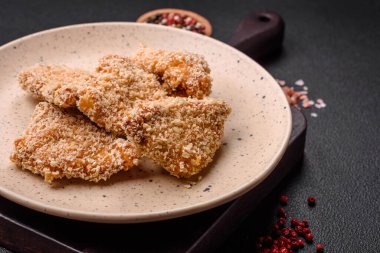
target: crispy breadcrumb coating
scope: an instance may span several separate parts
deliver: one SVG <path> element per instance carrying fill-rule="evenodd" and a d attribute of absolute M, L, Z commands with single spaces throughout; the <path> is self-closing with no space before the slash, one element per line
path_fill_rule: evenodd
<path fill-rule="evenodd" d="M 224 127 L 224 122 L 232 109 L 225 102 L 213 99 L 207 99 L 201 100 L 186 98 L 166 98 L 168 99 L 138 103 L 131 112 L 131 115 L 125 124 L 127 134 L 132 137 L 136 144 L 140 145 L 144 155 L 151 159 L 176 177 L 189 177 L 197 173 L 211 162 L 216 151 L 220 146 L 223 135 Z"/>
<path fill-rule="evenodd" d="M 106 180 L 113 174 L 121 170 L 127 170 L 138 163 L 139 153 L 135 146 L 124 139 L 118 138 L 112 135 L 108 134 L 103 130 L 99 128 L 81 114 L 72 112 L 66 111 L 46 102 L 42 102 L 37 105 L 32 117 L 32 121 L 22 137 L 15 140 L 15 150 L 11 157 L 11 159 L 15 164 L 23 169 L 29 170 L 44 177 L 46 182 L 52 182 L 53 180 L 63 178 L 80 178 L 91 181 L 97 182 L 101 180 Z"/>
<path fill-rule="evenodd" d="M 20 86 L 31 93 L 40 100 L 44 100 L 64 108 L 75 106 L 99 126 L 118 135 L 124 135 L 121 125 L 126 115 L 133 105 L 134 101 L 139 100 L 153 100 L 165 97 L 166 93 L 156 79 L 154 75 L 146 72 L 137 65 L 132 63 L 129 59 L 123 60 L 123 68 L 118 68 L 117 62 L 110 61 L 116 56 L 107 56 L 100 60 L 100 66 L 103 66 L 99 73 L 92 74 L 78 69 L 73 69 L 63 66 L 39 65 L 33 67 L 20 73 L 19 80 Z M 109 60 L 107 66 L 101 63 L 106 59 Z M 118 76 L 114 75 L 118 69 Z"/>
<path fill-rule="evenodd" d="M 133 61 L 140 65 L 142 68 L 150 73 L 154 73 L 170 96 L 178 96 L 191 97 L 201 99 L 207 96 L 211 93 L 211 82 L 210 69 L 203 56 L 189 52 L 177 51 L 155 50 L 147 48 L 142 48 L 132 57 Z"/>
<path fill-rule="evenodd" d="M 135 56 L 128 58 L 115 55 L 109 55 L 101 58 L 95 74 L 66 67 L 40 65 L 20 73 L 19 81 L 21 86 L 39 98 L 63 107 L 76 107 L 95 123 L 107 131 L 134 141 L 142 150 L 144 155 L 151 159 L 177 177 L 188 177 L 197 173 L 211 162 L 223 136 L 224 122 L 232 109 L 224 102 L 212 99 L 200 99 L 210 94 L 211 82 L 210 71 L 206 62 L 200 55 L 184 52 L 172 52 L 160 50 L 142 49 Z"/>
<path fill-rule="evenodd" d="M 124 94 L 124 99 L 127 99 L 131 101 L 142 100 L 156 100 L 167 96 L 166 92 L 157 80 L 155 75 L 147 72 L 133 61 L 131 59 L 115 55 L 108 55 L 99 59 L 99 64 L 96 70 L 99 73 L 107 80 L 113 80 L 118 82 L 120 87 L 115 87 L 123 89 L 120 93 Z"/>
<path fill-rule="evenodd" d="M 78 96 L 78 90 L 79 86 L 88 86 L 96 78 L 89 73 L 82 70 L 69 68 L 65 66 L 42 65 L 38 65 L 27 70 L 21 71 L 19 75 L 19 85 L 25 90 L 29 92 L 39 100 L 44 100 L 64 108 L 75 107 Z"/>

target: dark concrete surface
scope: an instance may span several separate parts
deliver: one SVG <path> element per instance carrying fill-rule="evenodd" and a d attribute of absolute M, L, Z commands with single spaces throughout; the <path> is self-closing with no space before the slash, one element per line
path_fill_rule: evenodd
<path fill-rule="evenodd" d="M 362 1 L 331 1 L 327 0 L 311 1 L 300 0 L 234 1 L 33 1 L 19 1 L 1 1 L 0 16 L 0 45 L 22 36 L 49 28 L 71 24 L 102 21 L 133 21 L 141 14 L 149 10 L 162 7 L 174 7 L 192 10 L 201 14 L 208 18 L 214 27 L 214 38 L 227 42 L 241 19 L 251 11 L 268 9 L 276 11 L 284 18 L 286 25 L 285 40 L 281 54 L 262 61 L 263 66 L 275 77 L 291 82 L 302 78 L 309 88 L 310 96 L 314 98 L 322 97 L 328 106 L 324 109 L 313 109 L 304 111 L 308 121 L 308 129 L 304 163 L 297 171 L 288 176 L 274 192 L 254 211 L 243 225 L 222 245 L 221 252 L 255 252 L 255 237 L 270 231 L 277 202 L 277 197 L 280 193 L 289 195 L 290 200 L 287 209 L 292 217 L 309 220 L 317 242 L 324 243 L 327 252 L 379 252 L 380 242 L 379 230 L 380 216 L 380 165 L 379 160 L 380 126 L 380 2 L 368 0 Z M 317 197 L 317 205 L 313 209 L 307 206 L 306 199 L 310 194 Z M 315 252 L 315 246 L 308 246 L 301 252 Z M 310 117 L 311 112 L 319 113 L 317 118 Z"/>

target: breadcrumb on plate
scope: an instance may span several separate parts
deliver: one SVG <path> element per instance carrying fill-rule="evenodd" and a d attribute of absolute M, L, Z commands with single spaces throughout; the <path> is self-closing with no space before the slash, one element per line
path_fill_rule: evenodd
<path fill-rule="evenodd" d="M 46 182 L 51 183 L 53 180 L 63 178 L 80 178 L 86 180 L 97 182 L 101 180 L 106 180 L 113 174 L 122 170 L 127 170 L 138 163 L 139 153 L 135 145 L 122 138 L 118 138 L 110 134 L 99 128 L 81 114 L 61 109 L 47 102 L 41 102 L 36 107 L 30 125 L 22 136 L 15 140 L 15 149 L 10 159 L 18 166 L 24 169 L 43 176 Z"/>
<path fill-rule="evenodd" d="M 189 177 L 199 172 L 210 163 L 220 145 L 224 130 L 224 123 L 231 110 L 228 104 L 222 101 L 209 98 L 202 100 L 187 98 L 167 98 L 161 100 L 138 103 L 131 112 L 131 115 L 125 123 L 125 127 L 127 135 L 132 137 L 133 141 L 140 146 L 144 155 L 152 160 L 176 177 Z"/>

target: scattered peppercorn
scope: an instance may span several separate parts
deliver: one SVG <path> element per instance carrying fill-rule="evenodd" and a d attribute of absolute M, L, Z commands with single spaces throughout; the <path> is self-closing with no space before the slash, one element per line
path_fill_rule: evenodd
<path fill-rule="evenodd" d="M 278 214 L 277 212 L 277 214 L 278 216 L 283 218 L 287 218 L 287 214 L 284 208 L 281 207 L 277 209 Z"/>
<path fill-rule="evenodd" d="M 284 206 L 285 205 L 287 205 L 289 197 L 286 195 L 281 195 L 279 199 L 280 203 L 280 204 Z"/>
<path fill-rule="evenodd" d="M 307 201 L 309 206 L 315 206 L 316 202 L 316 198 L 314 197 L 308 197 Z"/>
<path fill-rule="evenodd" d="M 290 232 L 290 237 L 295 238 L 299 237 L 298 236 L 297 232 L 291 229 Z"/>
<path fill-rule="evenodd" d="M 294 241 L 291 241 L 290 246 L 291 244 L 291 249 L 295 250 L 298 249 L 298 244 L 296 240 L 292 240 Z"/>
<path fill-rule="evenodd" d="M 302 233 L 306 235 L 306 234 L 310 234 L 311 232 L 312 231 L 308 228 L 303 228 Z"/>
<path fill-rule="evenodd" d="M 286 223 L 286 222 L 285 218 L 282 217 L 278 219 L 280 220 L 277 221 L 277 223 L 279 226 L 280 227 L 284 227 Z"/>
<path fill-rule="evenodd" d="M 277 253 L 281 252 L 292 253 L 297 251 L 305 246 L 305 242 L 312 243 L 314 239 L 314 237 L 310 230 L 308 221 L 300 221 L 293 217 L 290 221 L 290 227 L 286 227 L 286 220 L 288 215 L 286 211 L 283 207 L 277 207 L 277 213 L 278 219 L 276 223 L 272 227 L 272 231 L 271 236 L 262 236 L 257 239 L 256 244 L 257 252 L 264 253 Z M 287 195 L 282 195 L 278 198 L 281 205 L 286 205 L 289 199 Z M 317 248 L 317 252 L 323 252 L 323 245 L 318 243 Z M 310 201 L 315 204 L 315 197 L 308 197 L 308 204 Z M 303 237 L 305 241 L 300 238 Z"/>
<path fill-rule="evenodd" d="M 304 234 L 303 229 L 303 227 L 301 226 L 296 226 L 294 229 L 297 234 L 299 235 L 303 235 Z"/>
<path fill-rule="evenodd" d="M 299 247 L 300 248 L 304 247 L 304 241 L 302 239 L 298 239 L 297 242 L 297 243 Z"/>
<path fill-rule="evenodd" d="M 313 240 L 313 234 L 309 233 L 305 235 L 305 240 L 308 242 L 312 242 Z"/>
<path fill-rule="evenodd" d="M 292 217 L 291 222 L 292 227 L 298 226 L 299 224 L 299 223 L 294 217 L 293 219 Z"/>
<path fill-rule="evenodd" d="M 288 228 L 283 228 L 281 231 L 282 235 L 286 237 L 289 237 L 290 233 L 290 232 Z"/>
<path fill-rule="evenodd" d="M 319 253 L 324 252 L 324 246 L 321 244 L 319 242 L 316 246 L 316 251 Z"/>

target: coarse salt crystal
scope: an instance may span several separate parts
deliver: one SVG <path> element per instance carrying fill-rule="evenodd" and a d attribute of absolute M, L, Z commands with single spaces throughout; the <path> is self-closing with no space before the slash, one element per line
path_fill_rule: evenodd
<path fill-rule="evenodd" d="M 304 85 L 303 90 L 307 91 L 309 89 L 307 88 L 309 87 L 305 86 Z"/>
<path fill-rule="evenodd" d="M 283 80 L 277 79 L 278 84 L 281 84 L 279 85 L 283 86 L 287 83 Z"/>
<path fill-rule="evenodd" d="M 313 112 L 314 113 L 309 114 L 313 117 L 318 117 L 318 114 Z"/>
<path fill-rule="evenodd" d="M 295 85 L 299 86 L 303 86 L 304 85 L 304 81 L 301 79 L 300 79 L 296 81 L 295 84 Z"/>

